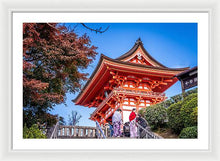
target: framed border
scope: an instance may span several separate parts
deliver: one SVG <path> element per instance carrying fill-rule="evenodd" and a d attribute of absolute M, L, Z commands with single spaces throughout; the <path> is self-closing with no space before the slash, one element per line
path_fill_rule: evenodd
<path fill-rule="evenodd" d="M 208 82 L 208 58 L 209 60 L 208 44 L 209 36 L 208 38 L 209 12 L 168 12 L 159 13 L 151 12 L 96 12 L 58 12 L 54 13 L 48 12 L 20 12 L 14 11 L 12 17 L 12 30 L 13 76 L 13 107 L 12 111 L 13 123 L 12 121 L 13 129 L 12 133 L 13 135 L 13 150 L 49 150 L 47 149 L 56 150 L 63 149 L 82 150 L 88 149 L 97 150 L 112 150 L 116 151 L 117 149 L 124 150 L 142 150 L 153 151 L 162 150 L 169 151 L 167 150 L 180 151 L 205 151 L 209 150 L 209 136 L 208 123 L 209 125 L 208 115 L 209 111 L 208 106 Z M 82 22 L 112 22 L 116 23 L 118 22 L 123 23 L 127 22 L 132 23 L 138 22 L 147 23 L 152 22 L 159 23 L 197 23 L 198 27 L 198 61 L 199 69 L 198 67 L 199 77 L 198 88 L 199 94 L 198 96 L 199 100 L 198 104 L 200 107 L 198 111 L 199 115 L 198 120 L 198 139 L 165 139 L 159 140 L 151 139 L 137 140 L 125 139 L 119 141 L 106 139 L 102 140 L 86 139 L 63 140 L 57 139 L 48 140 L 40 139 L 22 139 L 22 94 L 22 22 Z M 134 146 L 126 146 L 130 144 Z M 115 147 L 116 143 L 119 146 Z"/>
<path fill-rule="evenodd" d="M 55 160 L 61 160 L 73 158 L 83 160 L 103 160 L 104 157 L 107 160 L 117 159 L 124 160 L 135 160 L 133 159 L 144 160 L 148 159 L 157 160 L 210 160 L 219 160 L 218 147 L 219 140 L 218 136 L 219 132 L 217 122 L 219 122 L 218 114 L 219 110 L 217 107 L 218 104 L 217 99 L 219 95 L 214 88 L 218 87 L 219 75 L 217 72 L 219 68 L 217 54 L 219 50 L 218 43 L 220 41 L 219 36 L 220 34 L 218 28 L 220 27 L 219 23 L 220 15 L 219 10 L 220 8 L 218 0 L 209 1 L 205 0 L 201 1 L 197 0 L 192 2 L 182 0 L 177 2 L 174 0 L 167 0 L 163 2 L 157 1 L 151 2 L 138 0 L 134 2 L 128 1 L 122 1 L 118 2 L 115 0 L 108 2 L 102 3 L 96 0 L 89 2 L 89 0 L 83 1 L 77 0 L 73 2 L 66 3 L 56 2 L 50 7 L 51 3 L 40 0 L 32 2 L 16 1 L 7 1 L 5 0 L 1 2 L 0 10 L 2 23 L 0 31 L 4 31 L 1 36 L 1 41 L 2 51 L 0 63 L 1 65 L 1 75 L 4 76 L 1 80 L 1 114 L 0 114 L 2 129 L 4 129 L 4 133 L 0 133 L 1 144 L 0 149 L 0 160 L 48 160 L 48 158 Z M 211 14 L 210 53 L 209 75 L 210 77 L 209 81 L 210 83 L 209 87 L 210 97 L 209 99 L 211 124 L 210 128 L 211 136 L 211 152 L 191 152 L 159 151 L 155 152 L 151 151 L 135 151 L 127 153 L 127 151 L 113 152 L 87 151 L 85 156 L 82 151 L 75 152 L 69 151 L 65 151 L 53 152 L 49 151 L 45 152 L 43 151 L 39 152 L 15 152 L 11 151 L 11 113 L 12 98 L 11 97 L 12 93 L 11 82 L 12 78 L 11 73 L 12 69 L 11 64 L 12 55 L 11 57 L 10 39 L 11 35 L 10 30 L 10 18 L 12 11 L 32 11 L 36 10 L 43 11 L 52 11 L 50 12 L 63 11 L 116 11 L 126 12 L 133 11 L 170 12 L 187 11 L 185 12 L 203 11 L 207 11 Z M 42 4 L 45 4 L 44 9 L 42 9 Z M 57 8 L 55 10 L 51 7 Z M 118 8 L 115 8 L 116 4 Z M 215 75 L 211 74 L 215 72 Z"/>

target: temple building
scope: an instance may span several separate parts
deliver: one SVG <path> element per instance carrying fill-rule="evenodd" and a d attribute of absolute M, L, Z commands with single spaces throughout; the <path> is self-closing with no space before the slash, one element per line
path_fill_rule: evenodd
<path fill-rule="evenodd" d="M 101 55 L 99 62 L 96 68 L 90 78 L 85 85 L 77 97 L 74 101 L 76 105 L 84 106 L 89 108 L 94 106 L 96 109 L 91 115 L 90 119 L 99 122 L 100 124 L 104 124 L 111 121 L 113 113 L 119 108 L 121 108 L 123 112 L 123 121 L 124 123 L 129 121 L 129 115 L 132 109 L 136 108 L 137 111 L 142 108 L 146 108 L 151 105 L 164 101 L 166 97 L 164 92 L 175 83 L 178 81 L 176 75 L 190 68 L 169 68 L 163 65 L 154 59 L 145 49 L 141 40 L 139 38 L 132 48 L 126 53 L 115 59 L 110 58 L 104 55 Z"/>

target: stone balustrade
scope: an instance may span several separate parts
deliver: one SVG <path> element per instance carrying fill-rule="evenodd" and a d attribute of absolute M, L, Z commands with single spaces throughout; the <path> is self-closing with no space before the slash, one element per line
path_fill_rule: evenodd
<path fill-rule="evenodd" d="M 101 134 L 100 130 L 97 130 L 97 127 L 79 126 L 69 126 L 59 125 L 56 131 L 56 129 L 55 128 L 53 135 L 49 138 L 52 139 L 81 139 L 86 138 L 84 139 L 100 138 L 97 136 L 101 136 Z M 147 128 L 146 129 L 142 127 L 138 124 L 137 123 L 138 129 L 141 128 L 142 128 L 145 133 L 145 137 L 143 138 L 150 139 L 164 139 L 160 136 L 159 136 L 152 132 Z M 110 136 L 110 129 L 106 127 L 102 128 L 102 130 L 106 138 L 113 138 L 111 137 Z M 123 138 L 127 138 L 125 137 L 120 137 Z M 100 134 L 97 134 L 98 133 Z"/>
<path fill-rule="evenodd" d="M 86 139 L 91 138 L 95 138 L 97 137 L 96 132 L 96 127 L 82 126 L 68 126 L 60 125 L 58 129 L 58 138 L 88 138 Z M 101 129 L 103 130 L 106 135 L 107 133 L 107 129 L 103 128 Z"/>

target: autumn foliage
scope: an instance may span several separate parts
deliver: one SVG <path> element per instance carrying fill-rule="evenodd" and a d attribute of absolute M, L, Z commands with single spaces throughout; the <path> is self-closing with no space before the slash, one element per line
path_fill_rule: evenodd
<path fill-rule="evenodd" d="M 96 47 L 92 46 L 89 37 L 85 35 L 79 37 L 74 31 L 69 29 L 64 25 L 53 23 L 24 23 L 23 26 L 23 106 L 26 113 L 29 109 L 34 117 L 38 112 L 45 112 L 49 109 L 53 107 L 53 105 L 65 102 L 65 95 L 68 91 L 74 93 L 80 89 L 81 81 L 86 80 L 88 74 L 80 72 L 83 69 L 87 68 L 90 63 L 92 62 L 96 55 Z"/>

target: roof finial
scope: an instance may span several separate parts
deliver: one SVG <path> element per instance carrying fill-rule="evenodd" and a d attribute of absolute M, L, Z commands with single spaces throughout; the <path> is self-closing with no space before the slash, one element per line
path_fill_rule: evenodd
<path fill-rule="evenodd" d="M 136 44 L 142 44 L 141 38 L 140 37 L 136 40 Z"/>

